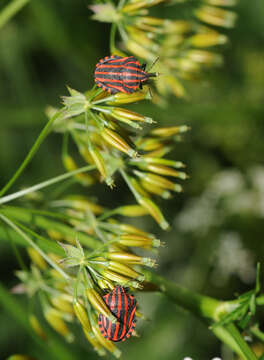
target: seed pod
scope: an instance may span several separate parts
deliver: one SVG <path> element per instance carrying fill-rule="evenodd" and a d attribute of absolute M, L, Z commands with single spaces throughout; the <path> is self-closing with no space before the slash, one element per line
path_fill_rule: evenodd
<path fill-rule="evenodd" d="M 137 205 L 125 205 L 127 206 L 122 206 L 116 209 L 115 212 L 118 214 L 125 216 L 131 217 L 135 217 L 142 216 L 148 214 L 148 210 L 146 210 L 143 206 Z"/>
<path fill-rule="evenodd" d="M 83 185 L 88 186 L 94 183 L 95 181 L 93 177 L 88 174 L 84 173 L 79 173 L 74 176 L 76 179 L 80 181 Z M 66 170 L 71 171 L 78 169 L 78 167 L 73 159 L 73 158 L 68 155 L 64 155 L 63 158 L 63 163 L 66 169 Z"/>
<path fill-rule="evenodd" d="M 237 16 L 235 13 L 228 10 L 220 9 L 216 7 L 210 6 L 202 6 L 197 10 L 195 11 L 195 15 L 201 20 L 207 23 L 212 25 L 226 27 L 226 28 L 230 28 L 234 26 Z"/>
<path fill-rule="evenodd" d="M 121 104 L 125 104 L 137 102 L 143 100 L 148 99 L 150 98 L 149 91 L 137 91 L 131 94 L 130 94 L 119 92 L 115 94 L 112 96 L 113 100 L 105 102 L 109 105 Z"/>
<path fill-rule="evenodd" d="M 36 334 L 41 338 L 44 340 L 48 339 L 38 320 L 35 315 L 31 314 L 29 317 L 29 321 L 31 326 Z"/>
<path fill-rule="evenodd" d="M 180 192 L 183 190 L 182 189 L 181 185 L 177 184 L 176 184 L 165 178 L 161 176 L 149 173 L 145 173 L 134 170 L 134 173 L 141 178 L 145 180 L 144 181 L 154 185 L 162 188 L 171 190 L 176 192 Z"/>
<path fill-rule="evenodd" d="M 113 117 L 119 120 L 124 119 L 128 119 L 128 120 L 144 122 L 149 123 L 153 123 L 154 121 L 150 118 L 137 113 L 127 109 L 116 107 L 112 110 L 111 114 Z"/>
<path fill-rule="evenodd" d="M 116 320 L 115 318 L 110 311 L 102 298 L 94 289 L 90 288 L 89 288 L 87 289 L 86 290 L 86 294 L 89 301 L 96 310 L 101 313 L 108 317 L 111 322 L 115 322 Z"/>
<path fill-rule="evenodd" d="M 141 247 L 146 248 L 159 247 L 160 245 L 160 240 L 153 238 L 143 236 L 139 235 L 131 234 L 124 234 L 119 237 L 118 242 L 119 243 L 122 245 L 128 246 L 131 247 Z"/>
<path fill-rule="evenodd" d="M 137 152 L 128 145 L 127 143 L 120 135 L 113 131 L 107 128 L 104 128 L 101 132 L 101 134 L 104 140 L 108 142 L 111 145 L 116 148 L 120 151 L 125 153 L 131 157 L 137 157 Z"/>
<path fill-rule="evenodd" d="M 169 167 L 162 165 L 151 164 L 148 164 L 139 166 L 140 167 L 147 170 L 161 175 L 170 176 L 178 178 L 185 180 L 187 177 L 186 173 L 177 171 L 174 170 Z"/>
<path fill-rule="evenodd" d="M 65 337 L 68 342 L 72 342 L 74 340 L 74 336 L 73 335 L 69 330 L 66 324 L 59 314 L 59 312 L 51 307 L 49 307 L 45 310 L 44 315 L 47 321 L 50 325 L 56 331 L 64 337 Z"/>
<path fill-rule="evenodd" d="M 99 329 L 97 324 L 93 324 L 92 322 L 92 329 L 96 338 L 100 344 L 110 352 L 117 358 L 119 358 L 121 355 L 121 351 L 110 341 L 104 338 L 101 333 Z"/>
<path fill-rule="evenodd" d="M 151 134 L 156 136 L 163 137 L 170 137 L 187 131 L 191 128 L 185 125 L 181 125 L 183 126 L 179 126 L 165 127 L 157 128 L 151 131 Z"/>
<path fill-rule="evenodd" d="M 73 303 L 73 308 L 76 316 L 80 322 L 83 328 L 88 334 L 92 333 L 92 330 L 90 322 L 86 311 L 83 305 L 77 300 L 76 299 Z"/>
<path fill-rule="evenodd" d="M 206 33 L 201 33 L 193 35 L 188 41 L 194 46 L 197 47 L 207 47 L 225 44 L 226 43 L 228 39 L 226 35 L 220 34 L 216 32 L 208 32 Z"/>
<path fill-rule="evenodd" d="M 108 268 L 122 275 L 127 276 L 133 279 L 135 279 L 139 281 L 143 281 L 144 280 L 144 276 L 141 274 L 140 274 L 130 267 L 124 264 L 122 264 L 116 261 L 110 261 L 109 264 Z"/>
<path fill-rule="evenodd" d="M 113 284 L 110 280 L 104 279 L 99 279 L 98 282 L 98 286 L 103 290 L 108 289 L 112 290 L 114 289 L 114 285 Z"/>
<path fill-rule="evenodd" d="M 131 253 L 119 252 L 111 252 L 105 255 L 110 259 L 114 260 L 128 264 L 137 264 L 144 265 L 152 267 L 156 266 L 154 265 L 156 264 L 154 259 L 141 257 Z"/>
<path fill-rule="evenodd" d="M 142 178 L 140 181 L 141 184 L 143 188 L 149 192 L 162 197 L 163 199 L 167 199 L 171 198 L 171 194 L 169 191 L 165 190 L 162 188 L 153 184 L 150 184 L 150 183 L 146 181 Z"/>
<path fill-rule="evenodd" d="M 59 310 L 60 310 L 67 313 L 72 314 L 74 313 L 72 305 L 69 301 L 67 301 L 63 294 L 62 295 L 51 297 L 50 300 L 53 306 Z"/>
<path fill-rule="evenodd" d="M 167 230 L 169 227 L 169 225 L 163 216 L 163 215 L 158 207 L 153 201 L 148 198 L 144 197 L 143 197 L 139 199 L 140 206 L 141 205 L 147 209 L 150 214 L 157 222 L 161 227 L 162 229 Z"/>
<path fill-rule="evenodd" d="M 43 258 L 36 249 L 32 247 L 28 247 L 27 250 L 28 253 L 33 263 L 37 265 L 41 270 L 45 270 L 47 268 L 47 264 L 45 260 Z"/>
<path fill-rule="evenodd" d="M 83 330 L 85 335 L 87 339 L 93 347 L 96 352 L 97 352 L 99 356 L 105 356 L 106 354 L 105 350 L 104 349 L 100 343 L 95 337 L 94 333 L 92 333 L 92 335 L 84 328 Z"/>

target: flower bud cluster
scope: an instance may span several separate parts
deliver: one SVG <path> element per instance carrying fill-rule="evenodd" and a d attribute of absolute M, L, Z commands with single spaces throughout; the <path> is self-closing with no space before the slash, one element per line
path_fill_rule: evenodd
<path fill-rule="evenodd" d="M 169 2 L 165 0 L 148 1 L 150 0 L 139 0 L 141 1 L 128 0 L 121 6 L 115 7 L 111 4 L 112 12 L 117 15 L 110 18 L 108 16 L 108 22 L 112 22 L 118 28 L 122 41 L 122 47 L 139 58 L 143 59 L 147 62 L 153 62 L 158 58 L 160 59 L 156 64 L 156 71 L 162 75 L 155 79 L 155 85 L 158 92 L 162 97 L 170 93 L 178 97 L 182 97 L 186 96 L 186 92 L 182 80 L 188 79 L 189 80 L 196 78 L 199 73 L 206 67 L 221 64 L 221 56 L 214 50 L 217 46 L 225 44 L 228 40 L 226 35 L 221 34 L 209 26 L 229 28 L 233 27 L 236 19 L 236 14 L 229 8 L 236 5 L 236 0 L 202 0 L 198 6 L 192 10 L 190 4 L 190 12 L 193 12 L 195 19 L 185 20 L 177 20 L 160 18 L 154 17 L 149 15 L 149 8 L 162 3 Z M 95 12 L 94 19 L 101 21 L 106 21 L 105 13 L 108 12 L 109 4 L 90 8 Z M 121 51 L 117 50 L 114 44 L 112 44 L 112 52 L 121 56 L 125 56 Z M 156 95 L 154 98 L 158 103 L 162 104 L 164 100 Z"/>

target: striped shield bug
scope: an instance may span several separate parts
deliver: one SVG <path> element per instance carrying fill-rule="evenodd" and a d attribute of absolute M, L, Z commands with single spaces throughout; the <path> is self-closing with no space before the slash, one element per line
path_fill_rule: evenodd
<path fill-rule="evenodd" d="M 127 57 L 123 57 L 112 55 L 113 56 L 108 56 L 102 59 L 97 63 L 96 68 L 94 73 L 95 83 L 105 91 L 107 91 L 112 94 L 119 92 L 127 93 L 131 93 L 136 92 L 138 88 L 142 89 L 142 85 L 151 77 L 156 77 L 158 73 L 149 73 L 145 71 L 146 64 L 141 65 L 135 57 L 131 56 Z"/>
<path fill-rule="evenodd" d="M 135 315 L 137 304 L 137 302 L 133 295 L 128 294 L 125 289 L 121 286 L 116 286 L 113 291 L 103 296 L 105 302 L 111 311 L 116 317 L 117 320 L 116 323 L 112 323 L 109 318 L 100 313 L 98 317 L 98 322 L 99 328 L 103 336 L 108 339 L 115 342 L 124 341 L 130 337 L 136 325 L 136 319 Z"/>

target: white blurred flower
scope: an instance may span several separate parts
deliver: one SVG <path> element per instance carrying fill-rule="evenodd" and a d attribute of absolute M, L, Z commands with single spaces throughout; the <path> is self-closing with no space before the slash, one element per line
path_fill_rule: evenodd
<path fill-rule="evenodd" d="M 214 263 L 215 269 L 212 276 L 212 281 L 217 284 L 221 285 L 226 282 L 231 275 L 237 275 L 243 282 L 248 284 L 253 282 L 255 278 L 255 273 L 254 260 L 251 251 L 245 248 L 240 238 L 239 234 L 232 232 L 220 234 L 219 245 L 216 251 L 215 264 Z"/>

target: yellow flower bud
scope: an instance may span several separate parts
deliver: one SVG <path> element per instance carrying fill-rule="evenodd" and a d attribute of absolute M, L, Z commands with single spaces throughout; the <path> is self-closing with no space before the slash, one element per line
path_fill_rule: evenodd
<path fill-rule="evenodd" d="M 161 175 L 165 175 L 174 177 L 182 179 L 186 179 L 187 177 L 186 173 L 177 171 L 174 170 L 169 167 L 163 165 L 149 164 L 145 164 L 147 165 L 142 165 L 139 167 L 147 170 Z"/>
<path fill-rule="evenodd" d="M 168 199 L 171 198 L 171 195 L 169 191 L 165 190 L 162 188 L 153 184 L 150 184 L 150 183 L 146 181 L 142 178 L 140 181 L 141 184 L 145 190 L 146 190 L 150 193 L 152 193 L 156 195 L 160 196 L 164 199 Z"/>
<path fill-rule="evenodd" d="M 74 300 L 73 304 L 73 308 L 76 316 L 80 322 L 83 328 L 88 334 L 92 332 L 91 325 L 86 311 L 84 307 L 78 300 Z"/>
<path fill-rule="evenodd" d="M 141 149 L 145 151 L 150 151 L 155 150 L 163 146 L 163 144 L 159 139 L 153 138 L 147 138 L 137 142 L 137 146 Z"/>
<path fill-rule="evenodd" d="M 57 241 L 61 241 L 63 238 L 63 236 L 59 231 L 51 229 L 48 229 L 47 232 L 48 236 L 52 239 L 56 240 Z"/>
<path fill-rule="evenodd" d="M 44 340 L 48 339 L 47 338 L 45 333 L 41 326 L 39 321 L 38 320 L 35 315 L 30 315 L 29 317 L 29 321 L 32 328 L 37 335 Z"/>
<path fill-rule="evenodd" d="M 121 224 L 118 224 L 119 227 L 122 232 L 127 233 L 132 233 L 141 235 L 148 236 L 148 233 L 136 227 L 129 224 L 119 223 Z"/>
<path fill-rule="evenodd" d="M 124 264 L 122 264 L 116 261 L 110 261 L 108 267 L 109 269 L 114 271 L 125 276 L 127 276 L 133 279 L 133 278 L 139 281 L 143 281 L 144 280 L 144 276 L 135 271 L 135 270 Z"/>
<path fill-rule="evenodd" d="M 133 234 L 124 234 L 119 237 L 118 242 L 123 245 L 133 247 L 142 247 L 146 248 L 159 247 L 160 245 L 160 240 L 153 238 L 139 235 Z"/>
<path fill-rule="evenodd" d="M 225 35 L 217 33 L 218 32 L 210 32 L 206 33 L 202 33 L 193 35 L 188 41 L 194 46 L 197 47 L 208 47 L 217 45 L 224 44 L 226 43 L 228 39 Z"/>
<path fill-rule="evenodd" d="M 142 196 L 148 197 L 148 196 L 147 192 L 143 189 L 139 183 L 135 178 L 131 178 L 130 181 L 131 186 L 134 188 L 136 192 Z"/>
<path fill-rule="evenodd" d="M 60 316 L 58 311 L 50 307 L 49 307 L 45 310 L 44 314 L 45 318 L 52 328 L 64 337 L 65 337 L 68 342 L 72 342 L 74 340 L 74 336 L 73 335 L 69 330 L 64 320 Z"/>
<path fill-rule="evenodd" d="M 163 137 L 168 137 L 173 136 L 187 131 L 191 128 L 189 126 L 183 125 L 181 126 L 173 126 L 161 128 L 157 128 L 151 131 L 151 134 L 156 136 Z"/>
<path fill-rule="evenodd" d="M 108 289 L 112 290 L 114 289 L 114 285 L 110 280 L 104 279 L 99 279 L 98 281 L 98 285 L 101 289 L 105 290 L 103 289 Z"/>
<path fill-rule="evenodd" d="M 108 269 L 103 269 L 102 271 L 102 275 L 106 277 L 108 279 L 115 282 L 120 283 L 124 285 L 129 283 L 131 279 L 127 277 L 117 273 Z"/>
<path fill-rule="evenodd" d="M 147 60 L 148 61 L 153 61 L 156 59 L 156 55 L 150 51 L 148 50 L 137 42 L 133 40 L 129 39 L 126 43 L 126 47 L 129 51 L 137 56 Z"/>
<path fill-rule="evenodd" d="M 167 230 L 169 227 L 169 225 L 163 216 L 163 215 L 158 207 L 153 201 L 148 198 L 144 197 L 143 197 L 139 199 L 140 206 L 141 205 L 147 209 L 149 213 L 156 221 L 161 227 L 162 229 Z"/>
<path fill-rule="evenodd" d="M 183 190 L 182 189 L 181 185 L 177 184 L 176 184 L 165 178 L 161 176 L 155 174 L 149 173 L 145 173 L 134 170 L 134 173 L 144 180 L 144 181 L 159 187 L 171 190 L 176 192 L 180 192 Z"/>
<path fill-rule="evenodd" d="M 213 53 L 208 51 L 200 50 L 189 50 L 186 54 L 187 57 L 196 62 L 206 65 L 220 65 L 222 62 L 222 56 L 219 54 Z"/>
<path fill-rule="evenodd" d="M 96 310 L 104 315 L 109 318 L 110 321 L 115 323 L 116 322 L 116 318 L 115 317 L 105 303 L 103 299 L 94 289 L 90 288 L 86 289 L 86 294 L 89 301 Z"/>
<path fill-rule="evenodd" d="M 235 13 L 228 10 L 221 9 L 211 6 L 202 6 L 195 12 L 196 16 L 201 20 L 212 25 L 225 27 L 229 28 L 233 27 L 236 20 L 237 16 Z"/>
<path fill-rule="evenodd" d="M 108 105 L 123 104 L 133 103 L 136 102 L 147 99 L 150 99 L 150 95 L 149 91 L 148 91 L 140 90 L 142 91 L 137 91 L 131 94 L 124 93 L 120 92 L 112 96 L 113 100 L 107 102 Z"/>
<path fill-rule="evenodd" d="M 184 168 L 185 166 L 186 165 L 179 161 L 176 161 L 167 159 L 152 157 L 150 157 L 146 156 L 143 161 L 147 163 L 154 164 L 158 164 L 167 165 L 176 168 Z"/>
<path fill-rule="evenodd" d="M 147 16 L 143 16 L 145 17 L 141 17 L 141 21 L 146 24 L 153 25 L 163 25 L 166 20 L 159 18 Z"/>
<path fill-rule="evenodd" d="M 149 214 L 148 213 L 148 211 L 143 207 L 139 205 L 125 205 L 127 206 L 122 206 L 118 208 L 117 208 L 115 212 L 121 215 L 129 217 L 137 217 L 145 215 Z"/>
<path fill-rule="evenodd" d="M 160 3 L 161 2 L 165 1 L 163 0 L 139 0 L 137 1 L 131 2 L 123 7 L 122 10 L 122 12 L 128 13 L 133 12 L 140 9 L 145 8 L 147 8 L 155 5 Z"/>
<path fill-rule="evenodd" d="M 88 174 L 84 173 L 80 173 L 75 175 L 75 178 L 79 181 L 84 185 L 87 186 L 93 184 L 95 181 L 93 177 Z M 71 171 L 78 169 L 78 167 L 72 157 L 68 155 L 64 155 L 66 156 L 63 156 L 63 163 L 66 169 L 66 170 Z"/>
<path fill-rule="evenodd" d="M 96 338 L 100 344 L 110 352 L 117 358 L 119 358 L 121 355 L 121 351 L 110 341 L 105 338 L 104 338 L 99 329 L 98 325 L 94 322 L 93 324 L 92 322 L 92 329 L 94 333 Z"/>
<path fill-rule="evenodd" d="M 116 107 L 114 108 L 113 109 L 111 115 L 115 118 L 119 120 L 124 119 L 122 118 L 134 121 L 146 122 L 147 123 L 151 123 L 155 122 L 151 119 L 152 118 L 146 117 L 133 111 L 127 109 Z"/>
<path fill-rule="evenodd" d="M 104 128 L 101 132 L 101 134 L 104 140 L 114 147 L 118 149 L 120 151 L 125 153 L 131 157 L 137 157 L 137 152 L 128 145 L 128 144 L 120 135 L 113 131 L 107 128 Z"/>
<path fill-rule="evenodd" d="M 99 356 L 105 356 L 106 354 L 106 353 L 99 341 L 96 339 L 94 334 L 91 335 L 90 332 L 89 332 L 84 328 L 83 330 L 85 335 L 87 339 L 93 347 L 96 352 L 97 352 Z"/>
<path fill-rule="evenodd" d="M 66 298 L 62 293 L 61 295 L 55 296 L 50 298 L 50 300 L 53 306 L 59 310 L 60 310 L 67 313 L 72 314 L 74 313 L 73 308 L 71 302 L 68 301 L 71 300 Z"/>
<path fill-rule="evenodd" d="M 186 21 L 182 20 L 178 20 L 174 21 L 166 21 L 165 26 L 165 31 L 169 33 L 173 33 L 182 34 L 188 32 L 192 29 L 192 24 Z"/>
<path fill-rule="evenodd" d="M 144 265 L 152 267 L 154 267 L 156 264 L 155 260 L 150 258 L 145 258 L 131 253 L 119 252 L 111 252 L 107 254 L 107 257 L 110 259 L 130 264 L 137 264 Z"/>
<path fill-rule="evenodd" d="M 47 268 L 47 264 L 45 260 L 43 258 L 36 249 L 32 247 L 28 247 L 27 250 L 28 253 L 33 263 L 37 265 L 41 270 L 45 270 Z"/>

